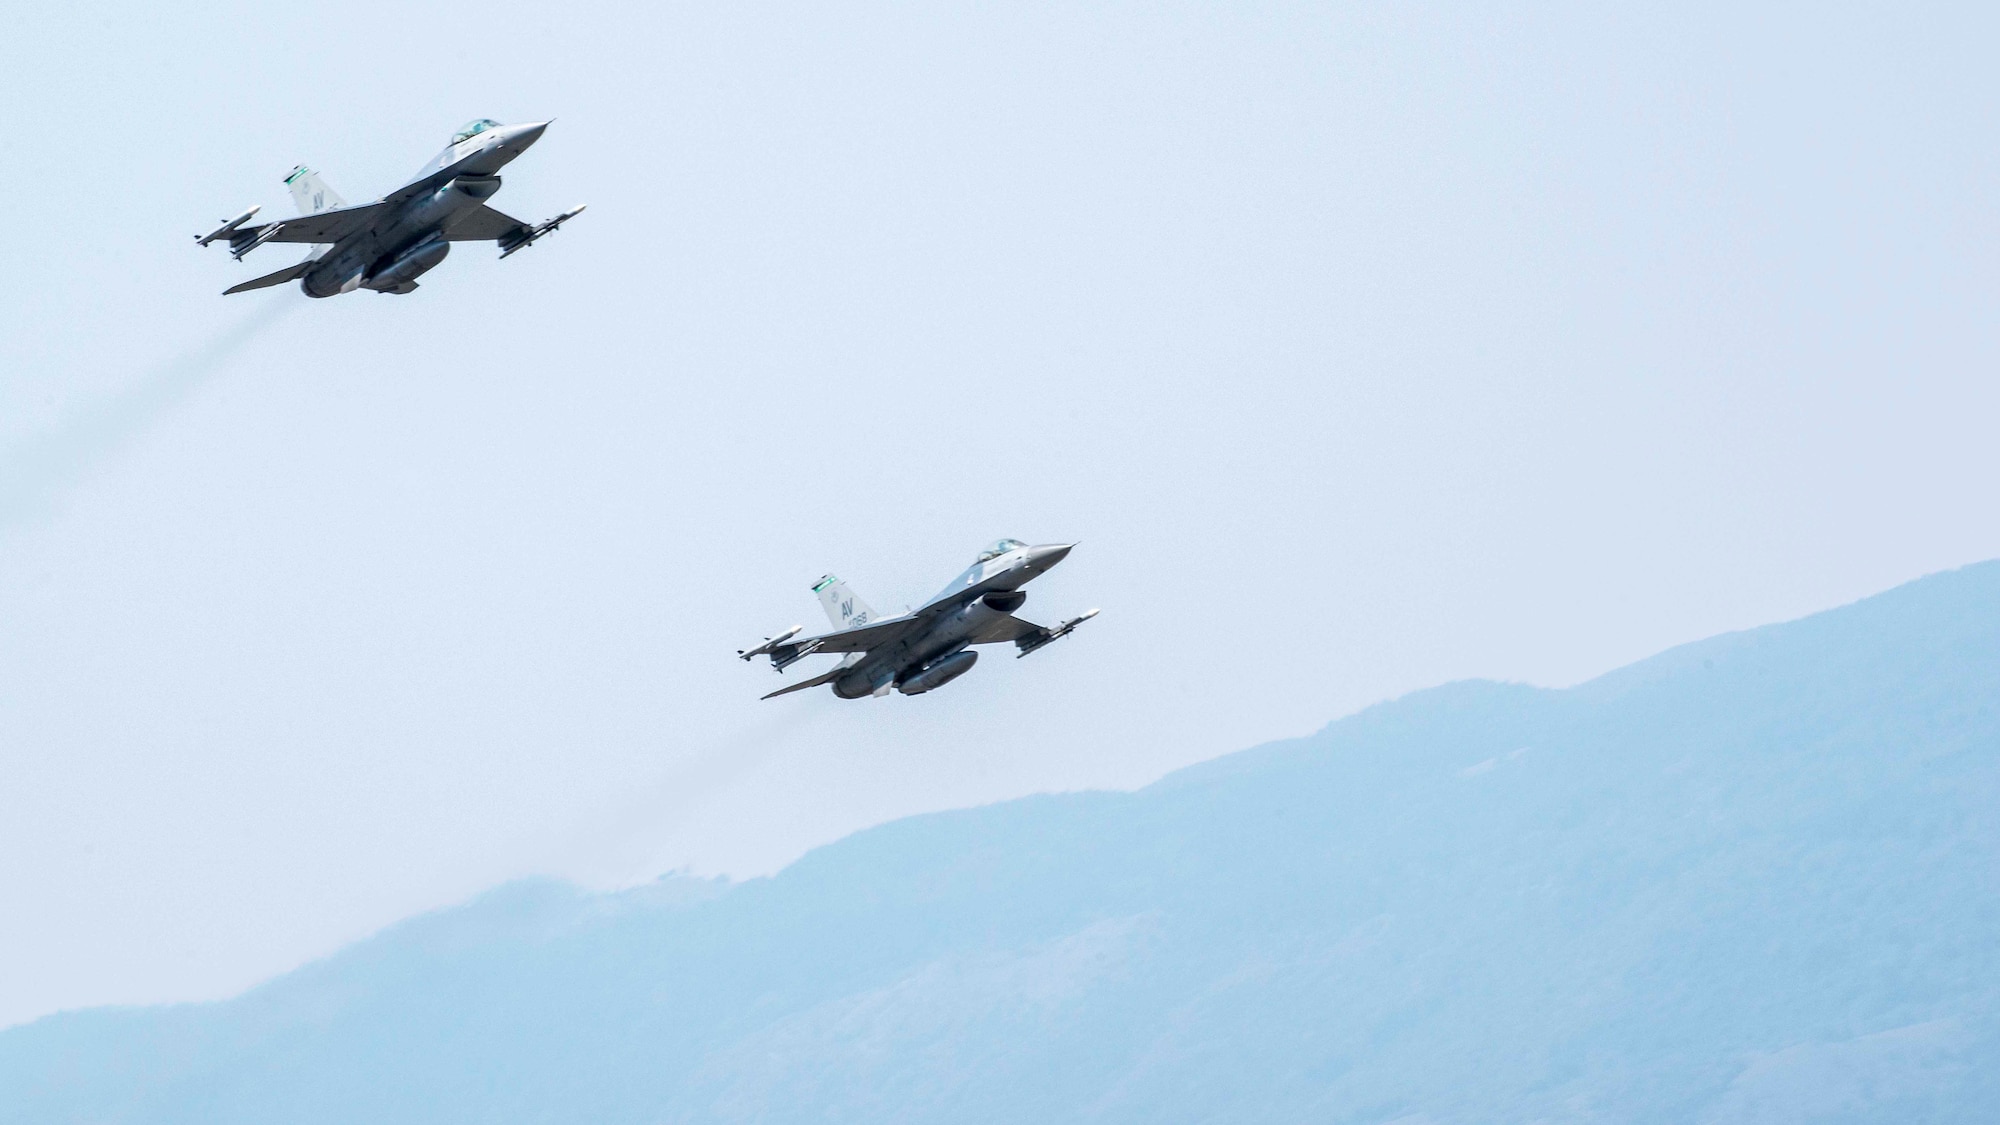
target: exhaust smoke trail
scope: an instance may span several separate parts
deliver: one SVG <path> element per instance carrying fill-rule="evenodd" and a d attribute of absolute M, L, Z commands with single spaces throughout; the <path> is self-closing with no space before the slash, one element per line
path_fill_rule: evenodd
<path fill-rule="evenodd" d="M 30 435 L 0 453 L 0 529 L 50 513 L 61 494 L 80 482 L 95 468 L 215 376 L 238 351 L 268 331 L 301 303 L 289 293 L 268 301 L 214 337 L 122 391 L 84 408 L 42 433 Z"/>
<path fill-rule="evenodd" d="M 705 803 L 779 757 L 795 735 L 830 718 L 834 713 L 818 699 L 819 706 L 795 706 L 755 723 L 655 775 L 609 806 L 598 808 L 554 850 L 561 870 L 571 877 L 602 888 L 626 886 L 656 878 L 661 870 L 656 850 L 661 841 Z"/>

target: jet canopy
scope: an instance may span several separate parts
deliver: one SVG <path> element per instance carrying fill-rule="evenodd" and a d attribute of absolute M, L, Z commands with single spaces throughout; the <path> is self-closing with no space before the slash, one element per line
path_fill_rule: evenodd
<path fill-rule="evenodd" d="M 1017 539 L 1007 538 L 1002 538 L 989 545 L 978 555 L 976 562 L 985 562 L 1012 551 L 1027 547 L 1026 543 Z"/>
<path fill-rule="evenodd" d="M 455 133 L 452 138 L 452 144 L 460 143 L 488 130 L 499 127 L 501 123 L 492 119 L 482 118 L 468 123 Z"/>

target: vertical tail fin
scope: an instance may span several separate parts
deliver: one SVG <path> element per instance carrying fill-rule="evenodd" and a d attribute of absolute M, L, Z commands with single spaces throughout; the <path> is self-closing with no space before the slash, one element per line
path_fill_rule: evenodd
<path fill-rule="evenodd" d="M 844 582 L 832 575 L 826 575 L 812 588 L 820 600 L 833 626 L 838 630 L 855 627 L 874 619 L 876 615 L 870 607 L 850 590 Z"/>
<path fill-rule="evenodd" d="M 323 181 L 315 171 L 301 164 L 284 180 L 290 189 L 301 215 L 308 215 L 345 206 L 345 201 Z"/>

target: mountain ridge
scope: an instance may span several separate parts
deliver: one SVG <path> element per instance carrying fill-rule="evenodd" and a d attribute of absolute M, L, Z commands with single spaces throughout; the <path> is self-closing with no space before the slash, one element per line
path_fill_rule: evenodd
<path fill-rule="evenodd" d="M 675 880 L 606 896 L 529 880 L 402 924 L 224 1003 L 59 1014 L 0 1034 L 0 1122 L 488 1119 L 495 1121 L 959 1120 L 1702 1121 L 1838 1120 L 1974 1121 L 2000 1090 L 2000 849 L 2000 561 L 1932 576 L 1821 614 L 1683 645 L 1568 689 L 1463 680 L 1373 706 L 1314 732 L 1190 766 L 1137 791 L 1045 795 L 892 821 L 815 850 L 774 876 L 727 884 Z"/>

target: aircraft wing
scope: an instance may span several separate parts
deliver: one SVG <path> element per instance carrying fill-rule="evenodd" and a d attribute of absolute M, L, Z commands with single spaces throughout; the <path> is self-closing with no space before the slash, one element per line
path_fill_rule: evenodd
<path fill-rule="evenodd" d="M 831 682 L 850 669 L 843 665 L 834 668 L 823 674 L 785 687 L 760 697 L 765 700 L 824 685 Z"/>
<path fill-rule="evenodd" d="M 1017 657 L 1023 657 L 1071 633 L 1080 625 L 1098 615 L 1098 609 L 1091 609 L 1074 618 L 1068 619 L 1053 627 L 1041 626 L 1011 615 L 990 624 L 971 640 L 971 644 L 986 644 L 1013 641 L 1018 648 Z"/>
<path fill-rule="evenodd" d="M 970 644 L 989 644 L 1015 641 L 1048 631 L 1043 627 L 1010 614 L 991 622 L 971 639 Z"/>
<path fill-rule="evenodd" d="M 869 622 L 859 626 L 786 643 L 770 650 L 774 660 L 787 663 L 798 655 L 817 653 L 841 653 L 864 652 L 890 642 L 921 621 L 920 615 L 900 615 Z"/>
<path fill-rule="evenodd" d="M 530 225 L 483 204 L 459 219 L 446 230 L 446 236 L 449 241 L 498 241 L 516 233 L 527 233 Z"/>
<path fill-rule="evenodd" d="M 252 280 L 240 283 L 225 290 L 223 296 L 272 286 L 298 279 L 317 263 L 313 258 L 307 260 Z"/>
<path fill-rule="evenodd" d="M 387 208 L 389 204 L 381 202 L 324 211 L 310 215 L 252 227 L 238 227 L 232 238 L 232 246 L 241 241 L 319 244 L 332 243 L 366 226 Z"/>

